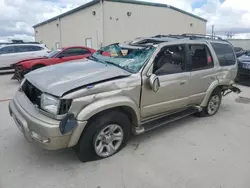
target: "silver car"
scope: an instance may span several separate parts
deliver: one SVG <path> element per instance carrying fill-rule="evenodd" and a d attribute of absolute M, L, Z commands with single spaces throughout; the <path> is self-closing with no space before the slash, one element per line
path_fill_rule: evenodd
<path fill-rule="evenodd" d="M 80 160 L 84 162 L 109 157 L 123 148 L 132 134 L 137 135 L 192 114 L 200 116 L 214 116 L 221 105 L 222 96 L 232 91 L 241 92 L 238 88 L 233 86 L 237 71 L 236 57 L 231 44 L 221 39 L 216 40 L 201 36 L 190 35 L 171 36 L 158 36 L 122 43 L 112 44 L 101 49 L 85 60 L 78 61 L 45 67 L 27 74 L 9 105 L 10 114 L 28 141 L 33 142 L 48 150 L 55 150 L 70 147 L 74 148 Z"/>

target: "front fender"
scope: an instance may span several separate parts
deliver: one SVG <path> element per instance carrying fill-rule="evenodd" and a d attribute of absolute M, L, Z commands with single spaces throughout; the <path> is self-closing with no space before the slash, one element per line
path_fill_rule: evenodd
<path fill-rule="evenodd" d="M 131 108 L 136 116 L 137 125 L 141 124 L 140 123 L 140 111 L 138 106 L 133 100 L 128 97 L 124 96 L 115 96 L 117 97 L 111 96 L 113 97 L 101 99 L 94 102 L 83 108 L 81 112 L 76 116 L 77 120 L 82 121 L 87 121 L 88 119 L 102 111 L 117 107 L 127 107 Z"/>
<path fill-rule="evenodd" d="M 220 81 L 216 80 L 213 82 L 212 83 L 209 87 L 206 92 L 206 94 L 200 106 L 204 107 L 207 106 L 208 101 L 211 95 L 215 88 L 219 86 L 219 82 Z"/>

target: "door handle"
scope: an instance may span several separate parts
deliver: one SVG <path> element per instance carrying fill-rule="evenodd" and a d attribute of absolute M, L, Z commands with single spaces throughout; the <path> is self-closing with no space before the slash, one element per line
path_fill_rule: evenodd
<path fill-rule="evenodd" d="M 187 80 L 184 80 L 180 82 L 180 86 L 181 85 L 187 84 Z"/>

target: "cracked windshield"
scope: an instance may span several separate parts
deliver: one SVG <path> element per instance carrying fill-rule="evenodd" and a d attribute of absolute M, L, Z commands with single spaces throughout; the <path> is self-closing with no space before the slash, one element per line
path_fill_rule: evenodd
<path fill-rule="evenodd" d="M 250 188 L 250 120 L 250 1 L 244 0 L 0 0 L 0 188 Z"/>
<path fill-rule="evenodd" d="M 141 47 L 131 46 L 127 45 L 127 46 L 120 44 L 113 44 L 106 47 L 101 48 L 100 50 L 93 54 L 90 58 L 91 60 L 91 57 L 102 62 L 116 66 L 126 70 L 129 72 L 134 73 L 138 72 L 145 63 L 151 56 L 155 50 L 157 48 L 153 46 L 145 47 Z"/>

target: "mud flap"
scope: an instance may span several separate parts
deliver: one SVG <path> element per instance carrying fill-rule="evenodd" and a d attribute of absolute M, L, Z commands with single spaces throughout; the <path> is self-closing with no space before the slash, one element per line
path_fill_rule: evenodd
<path fill-rule="evenodd" d="M 74 117 L 74 114 L 68 114 L 64 117 L 66 118 L 63 118 L 59 125 L 60 133 L 61 131 L 62 135 L 66 134 L 73 130 L 77 125 L 77 121 Z"/>
<path fill-rule="evenodd" d="M 241 91 L 238 87 L 232 86 L 225 88 L 222 90 L 222 95 L 225 96 L 233 92 L 238 94 L 242 92 Z"/>

